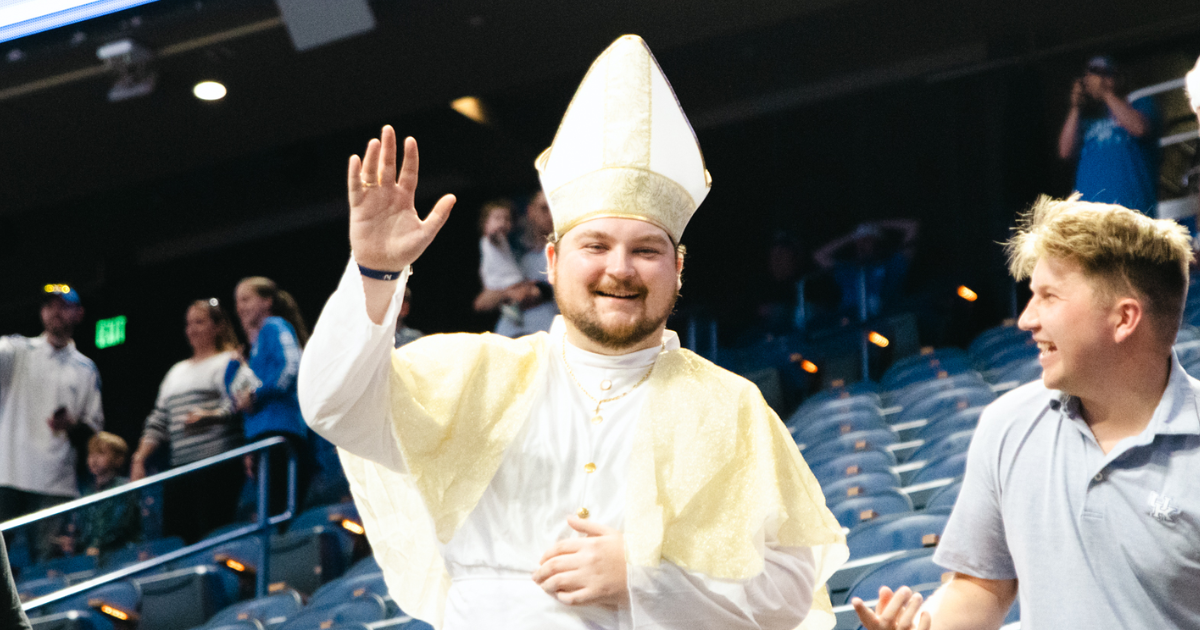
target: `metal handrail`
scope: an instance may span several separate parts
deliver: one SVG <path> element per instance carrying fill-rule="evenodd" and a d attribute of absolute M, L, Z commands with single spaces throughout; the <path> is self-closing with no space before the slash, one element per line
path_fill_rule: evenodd
<path fill-rule="evenodd" d="M 1175 79 L 1169 80 L 1132 91 L 1127 95 L 1126 100 L 1131 103 L 1136 100 L 1147 96 L 1151 96 L 1186 87 L 1186 80 L 1184 76 Z M 1189 141 L 1200 137 L 1200 130 L 1192 130 L 1161 137 L 1159 141 L 1159 146 L 1164 147 Z"/>
<path fill-rule="evenodd" d="M 283 437 L 272 437 L 124 485 L 1 523 L 0 532 L 16 529 L 43 519 L 151 486 L 233 459 L 259 451 L 265 451 L 258 461 L 257 482 L 257 521 L 232 531 L 105 574 L 23 603 L 23 609 L 27 612 L 105 584 L 119 580 L 247 535 L 258 533 L 261 539 L 260 562 L 256 572 L 256 596 L 265 596 L 268 592 L 270 537 L 272 527 L 294 517 L 296 502 L 297 454 Z M 269 465 L 271 454 L 268 449 L 278 445 L 285 445 L 288 457 L 288 498 L 286 510 L 274 516 L 268 516 Z"/>

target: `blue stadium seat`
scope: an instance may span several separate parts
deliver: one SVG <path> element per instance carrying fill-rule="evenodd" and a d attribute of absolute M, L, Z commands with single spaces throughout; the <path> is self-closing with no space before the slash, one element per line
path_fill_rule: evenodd
<path fill-rule="evenodd" d="M 885 402 L 889 406 L 897 406 L 905 408 L 937 392 L 967 387 L 989 387 L 988 383 L 979 372 L 973 370 L 951 375 L 947 373 L 944 377 L 936 378 L 916 383 L 897 391 L 889 393 Z"/>
<path fill-rule="evenodd" d="M 313 594 L 308 603 L 309 608 L 316 608 L 327 607 L 344 602 L 368 593 L 372 593 L 386 599 L 389 595 L 388 588 L 381 573 L 375 573 L 340 578 L 324 585 Z"/>
<path fill-rule="evenodd" d="M 846 454 L 873 450 L 878 451 L 883 451 L 900 440 L 891 428 L 853 432 L 835 437 L 829 440 L 817 443 L 809 443 L 803 453 L 806 462 L 811 466 L 816 466 Z"/>
<path fill-rule="evenodd" d="M 840 501 L 858 496 L 864 496 L 899 488 L 900 482 L 899 476 L 891 472 L 871 472 L 845 478 L 822 486 L 823 491 L 827 504 L 832 504 Z"/>
<path fill-rule="evenodd" d="M 24 568 L 21 572 L 21 577 L 26 580 L 58 576 L 67 576 L 90 575 L 94 574 L 98 566 L 96 556 L 86 555 L 74 555 L 47 560 Z"/>
<path fill-rule="evenodd" d="M 1042 369 L 1037 357 L 1015 360 L 984 375 L 993 383 L 1005 383 L 1014 381 L 1021 385 L 1042 378 Z"/>
<path fill-rule="evenodd" d="M 1036 343 L 1030 336 L 1024 343 L 1011 345 L 997 350 L 987 360 L 988 369 L 992 369 L 1006 365 L 1014 361 L 1038 357 L 1039 351 Z"/>
<path fill-rule="evenodd" d="M 965 453 L 968 449 L 975 429 L 969 429 L 947 435 L 931 442 L 927 442 L 911 454 L 909 461 L 919 461 L 936 462 L 959 453 Z"/>
<path fill-rule="evenodd" d="M 962 481 L 960 480 L 940 489 L 930 497 L 925 506 L 925 510 L 948 509 L 953 508 L 962 486 Z"/>
<path fill-rule="evenodd" d="M 142 592 L 140 628 L 152 628 L 156 630 L 185 630 L 205 623 L 216 612 L 236 601 L 239 586 L 236 576 L 212 566 L 196 566 L 133 580 Z"/>
<path fill-rule="evenodd" d="M 112 607 L 124 613 L 134 615 L 140 609 L 141 591 L 133 582 L 121 581 L 102 585 L 79 594 L 59 601 L 49 605 L 53 612 L 65 612 L 71 610 L 89 610 L 104 605 Z"/>
<path fill-rule="evenodd" d="M 938 479 L 961 477 L 965 472 L 967 453 L 962 452 L 940 460 L 928 463 L 922 468 L 914 472 L 908 480 L 907 485 L 914 485 Z"/>
<path fill-rule="evenodd" d="M 369 555 L 354 563 L 343 575 L 343 577 L 348 577 L 366 574 L 382 573 L 382 571 L 373 555 Z"/>
<path fill-rule="evenodd" d="M 22 601 L 26 601 L 49 594 L 67 587 L 68 583 L 65 576 L 59 575 L 49 577 L 42 577 L 34 579 L 23 579 L 15 583 L 19 596 Z"/>
<path fill-rule="evenodd" d="M 957 409 L 930 419 L 929 423 L 917 431 L 915 438 L 923 440 L 928 444 L 940 438 L 956 432 L 974 429 L 977 425 L 981 414 L 985 407 L 979 406 L 962 409 Z"/>
<path fill-rule="evenodd" d="M 997 327 L 981 334 L 968 346 L 968 351 L 973 363 L 978 370 L 983 371 L 994 367 L 998 364 L 993 362 L 993 357 L 1005 348 L 1024 345 L 1033 337 L 1029 331 L 1022 331 L 1014 326 Z"/>
<path fill-rule="evenodd" d="M 271 582 L 282 582 L 304 593 L 313 593 L 323 584 L 342 575 L 350 559 L 345 553 L 338 534 L 326 526 L 307 529 L 292 528 L 288 533 L 273 539 L 271 545 Z"/>
<path fill-rule="evenodd" d="M 360 554 L 368 551 L 362 520 L 353 501 L 318 507 L 307 510 L 291 521 L 290 530 L 295 531 L 321 526 L 325 526 L 336 533 L 341 541 L 345 557 L 349 558 L 355 555 L 356 550 L 361 550 Z"/>
<path fill-rule="evenodd" d="M 265 630 L 264 624 L 257 620 L 253 619 L 246 619 L 248 620 L 237 621 L 215 625 L 211 623 L 199 627 L 192 630 Z"/>
<path fill-rule="evenodd" d="M 846 455 L 827 461 L 816 467 L 811 467 L 813 473 L 822 486 L 849 477 L 868 472 L 891 472 L 891 468 L 897 465 L 895 457 L 892 453 L 883 451 L 865 451 Z"/>
<path fill-rule="evenodd" d="M 939 416 L 952 410 L 957 410 L 986 405 L 992 402 L 996 397 L 991 388 L 986 386 L 980 387 L 976 386 L 948 390 L 934 393 L 903 409 L 896 417 L 896 422 L 904 422 L 921 419 L 927 419 Z"/>
<path fill-rule="evenodd" d="M 829 508 L 839 523 L 846 527 L 853 528 L 859 524 L 887 514 L 910 513 L 914 510 L 912 503 L 908 496 L 899 490 L 879 491 L 875 494 L 847 499 L 833 504 Z"/>
<path fill-rule="evenodd" d="M 94 611 L 85 611 L 74 610 L 70 611 L 37 617 L 31 617 L 29 621 L 33 630 L 114 630 L 114 625 L 106 616 Z"/>
<path fill-rule="evenodd" d="M 832 418 L 860 414 L 883 418 L 876 400 L 869 400 L 862 398 L 852 398 L 844 400 L 836 400 L 821 404 L 799 408 L 788 417 L 784 424 L 790 428 L 799 431 L 810 425 L 828 421 Z"/>
<path fill-rule="evenodd" d="M 894 361 L 888 370 L 894 372 L 904 372 L 916 366 L 921 366 L 934 361 L 943 362 L 953 362 L 965 359 L 969 356 L 962 349 L 951 347 L 936 348 L 930 347 L 925 347 L 918 353 L 907 356 Z"/>
<path fill-rule="evenodd" d="M 877 408 L 881 401 L 877 385 L 869 381 L 861 381 L 848 385 L 843 383 L 839 385 L 833 385 L 811 396 L 801 405 L 800 409 L 823 404 L 835 400 L 844 400 L 852 398 L 864 398 L 873 402 Z"/>
<path fill-rule="evenodd" d="M 946 571 L 932 562 L 933 548 L 910 551 L 883 563 L 859 577 L 849 590 L 845 601 L 849 602 L 856 596 L 868 602 L 878 599 L 879 587 L 886 586 L 894 590 L 904 585 L 923 592 L 930 590 L 940 584 Z"/>
<path fill-rule="evenodd" d="M 1179 329 L 1176 336 L 1175 343 L 1176 345 L 1188 342 L 1196 341 L 1200 341 L 1200 329 L 1195 326 L 1187 324 L 1182 324 Z"/>
<path fill-rule="evenodd" d="M 950 509 L 932 510 L 927 509 L 920 512 L 891 514 L 867 521 L 852 529 L 847 536 L 847 543 L 851 558 L 859 558 L 899 550 L 919 549 L 935 546 L 939 540 L 950 513 Z"/>
<path fill-rule="evenodd" d="M 206 626 L 215 626 L 250 620 L 261 622 L 264 626 L 277 625 L 283 621 L 296 615 L 302 610 L 304 605 L 301 595 L 293 589 L 289 588 L 266 596 L 235 603 L 222 609 L 214 614 L 208 621 Z"/>
<path fill-rule="evenodd" d="M 970 371 L 972 367 L 966 357 L 950 356 L 944 359 L 936 357 L 923 357 L 923 360 L 889 368 L 881 380 L 881 386 L 885 391 L 894 392 L 919 382 L 941 378 L 952 375 Z"/>
<path fill-rule="evenodd" d="M 130 545 L 118 550 L 109 553 L 101 560 L 100 568 L 106 571 L 111 571 L 156 557 L 183 548 L 183 540 L 177 537 L 167 537 Z"/>
<path fill-rule="evenodd" d="M 378 595 L 369 593 L 334 606 L 315 609 L 308 608 L 279 626 L 277 630 L 323 630 L 337 624 L 358 623 L 369 623 L 386 619 L 386 605 Z"/>
<path fill-rule="evenodd" d="M 304 593 L 312 593 L 324 583 L 341 575 L 350 559 L 336 531 L 328 527 L 321 526 L 307 529 L 293 529 L 286 534 L 274 536 L 271 541 L 270 582 L 275 583 L 281 582 Z M 176 567 L 204 564 L 214 564 L 227 567 L 247 578 L 253 574 L 260 562 L 261 539 L 255 536 L 235 540 L 212 549 L 183 559 L 175 563 Z"/>
<path fill-rule="evenodd" d="M 824 418 L 810 418 L 804 424 L 793 427 L 793 438 L 798 443 L 814 443 L 848 433 L 856 431 L 890 428 L 878 411 L 873 410 L 868 412 L 839 414 Z"/>

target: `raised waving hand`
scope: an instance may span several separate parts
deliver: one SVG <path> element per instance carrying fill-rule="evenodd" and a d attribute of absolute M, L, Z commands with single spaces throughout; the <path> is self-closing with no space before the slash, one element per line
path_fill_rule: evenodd
<path fill-rule="evenodd" d="M 347 176 L 347 185 L 350 208 L 350 241 L 357 263 L 365 267 L 381 271 L 400 271 L 412 263 L 422 254 L 446 221 L 455 202 L 454 195 L 445 195 L 437 202 L 424 220 L 419 217 L 414 202 L 418 178 L 419 157 L 416 140 L 410 137 L 404 141 L 402 162 L 397 176 L 397 145 L 395 132 L 390 125 L 383 127 L 380 138 L 370 140 L 363 157 L 351 156 Z"/>

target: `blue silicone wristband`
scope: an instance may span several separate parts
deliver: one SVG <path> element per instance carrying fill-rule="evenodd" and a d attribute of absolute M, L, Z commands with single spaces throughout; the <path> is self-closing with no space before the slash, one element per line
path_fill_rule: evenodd
<path fill-rule="evenodd" d="M 381 271 L 365 267 L 362 264 L 358 265 L 361 275 L 369 278 L 386 281 L 398 280 L 403 271 Z M 411 274 L 411 266 L 407 269 L 409 269 Z"/>

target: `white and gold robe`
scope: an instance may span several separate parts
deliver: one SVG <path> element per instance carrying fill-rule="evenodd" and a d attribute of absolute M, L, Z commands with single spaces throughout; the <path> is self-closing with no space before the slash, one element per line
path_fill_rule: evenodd
<path fill-rule="evenodd" d="M 408 613 L 441 628 L 689 628 L 795 628 L 807 614 L 803 628 L 832 628 L 833 619 L 823 583 L 848 557 L 841 529 L 826 508 L 819 488 L 784 427 L 752 384 L 681 348 L 674 332 L 664 334 L 663 346 L 612 358 L 563 345 L 562 321 L 550 331 L 513 340 L 495 335 L 433 335 L 392 351 L 390 341 L 406 275 L 381 326 L 368 320 L 360 276 L 352 260 L 320 318 L 305 352 L 300 371 L 300 401 L 309 426 L 338 445 L 367 533 L 395 601 Z M 624 531 L 630 604 L 616 611 L 597 606 L 565 606 L 541 590 L 530 578 L 541 556 L 557 540 L 577 535 L 565 522 L 584 507 L 590 520 Z M 600 407 L 601 423 L 592 422 L 596 405 L 579 390 L 582 385 L 596 399 L 629 393 Z M 652 376 L 640 387 L 631 389 L 653 364 Z"/>

